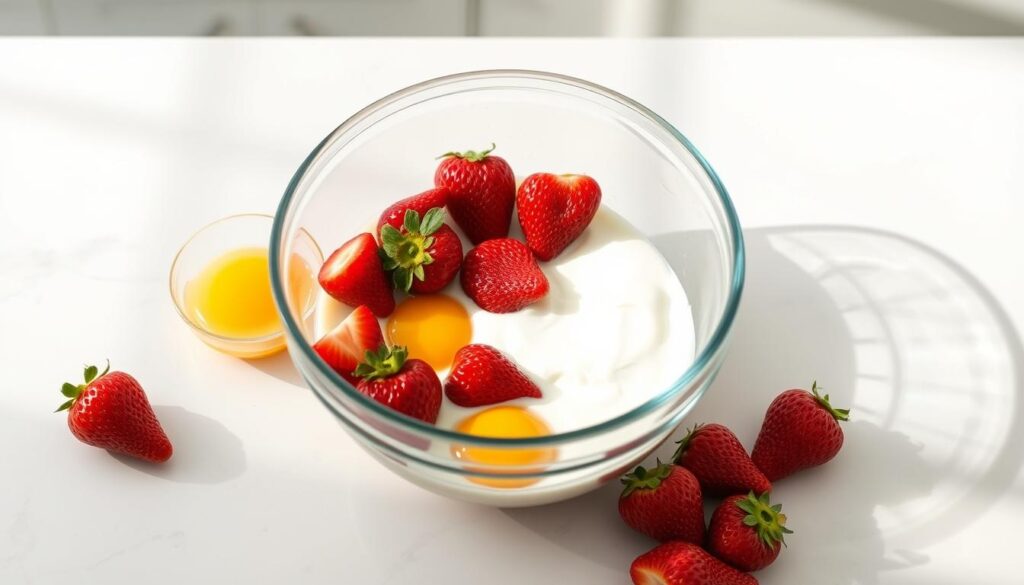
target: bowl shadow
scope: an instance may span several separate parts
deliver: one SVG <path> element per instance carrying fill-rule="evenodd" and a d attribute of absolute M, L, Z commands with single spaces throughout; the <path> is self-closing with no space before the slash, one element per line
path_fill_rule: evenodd
<path fill-rule="evenodd" d="M 924 551 L 931 544 L 953 537 L 1011 487 L 1024 460 L 1024 358 L 1020 338 L 1001 306 L 976 278 L 941 253 L 901 235 L 857 227 L 824 225 L 747 229 L 748 272 L 744 298 L 734 326 L 729 355 L 714 384 L 684 423 L 721 422 L 733 429 L 750 449 L 769 401 L 784 388 L 807 387 L 816 379 L 830 393 L 834 404 L 852 408 L 844 449 L 833 463 L 777 482 L 773 496 L 786 510 L 795 533 L 779 561 L 756 575 L 761 583 L 871 584 L 892 579 L 881 574 L 932 562 Z M 634 557 L 656 544 L 622 525 L 615 508 L 619 486 L 611 484 L 575 500 L 536 508 L 502 510 L 508 517 L 579 560 L 623 572 Z M 660 249 L 683 245 L 693 234 L 675 233 L 654 238 Z M 654 453 L 663 460 L 670 458 L 675 446 L 669 440 Z"/>

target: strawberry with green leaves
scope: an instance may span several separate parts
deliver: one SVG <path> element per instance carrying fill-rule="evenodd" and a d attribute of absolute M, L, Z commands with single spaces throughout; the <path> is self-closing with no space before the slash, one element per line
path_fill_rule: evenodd
<path fill-rule="evenodd" d="M 448 189 L 447 207 L 454 221 L 475 245 L 488 240 L 508 236 L 516 194 L 515 177 L 509 164 L 502 158 L 491 154 L 495 147 L 492 143 L 491 148 L 481 151 L 449 152 L 443 155 L 435 173 L 435 187 Z"/>
<path fill-rule="evenodd" d="M 772 487 L 769 481 L 753 462 L 734 433 L 722 424 L 696 424 L 680 442 L 673 459 L 675 463 L 692 471 L 706 493 L 714 495 L 728 495 L 753 491 L 760 493 L 770 491 Z"/>
<path fill-rule="evenodd" d="M 619 498 L 618 509 L 621 517 L 630 527 L 659 541 L 682 540 L 699 545 L 703 544 L 705 533 L 704 514 L 700 484 L 691 472 L 679 466 L 659 463 L 651 470 L 640 466 L 621 480 L 625 487 Z"/>
<path fill-rule="evenodd" d="M 444 224 L 444 209 L 432 208 L 421 217 L 417 210 L 406 210 L 401 230 L 386 222 L 381 228 L 382 258 L 384 270 L 390 272 L 395 289 L 409 293 L 426 294 L 438 292 L 454 279 L 462 264 L 462 244 L 457 234 L 448 226 Z"/>
<path fill-rule="evenodd" d="M 119 371 L 109 372 L 109 361 L 103 373 L 95 366 L 85 367 L 83 384 L 64 383 L 61 392 L 68 399 L 55 412 L 68 411 L 67 421 L 72 434 L 82 442 L 94 446 L 154 463 L 162 463 L 171 457 L 173 449 L 152 408 L 142 387 L 132 376 Z"/>
<path fill-rule="evenodd" d="M 759 496 L 751 492 L 746 495 L 734 495 L 725 499 L 713 513 L 708 531 L 708 550 L 720 559 L 742 571 L 754 571 L 766 567 L 776 560 L 784 544 L 784 536 L 793 532 L 785 526 L 786 516 L 781 513 L 781 505 L 771 505 L 768 493 Z"/>
<path fill-rule="evenodd" d="M 799 389 L 787 390 L 774 399 L 767 410 L 760 432 L 751 455 L 753 461 L 769 480 L 775 481 L 800 470 L 824 464 L 836 456 L 843 445 L 844 437 L 840 422 L 849 420 L 849 410 L 833 408 L 828 395 L 822 396 L 815 381 L 810 392 Z"/>
<path fill-rule="evenodd" d="M 358 391 L 374 400 L 408 416 L 419 419 L 431 424 L 436 423 L 442 400 L 442 386 L 434 370 L 426 362 L 416 359 L 407 359 L 408 352 L 405 347 L 399 346 L 389 348 L 382 344 L 377 351 L 366 351 L 364 362 L 359 364 L 353 374 L 361 379 L 355 387 Z"/>

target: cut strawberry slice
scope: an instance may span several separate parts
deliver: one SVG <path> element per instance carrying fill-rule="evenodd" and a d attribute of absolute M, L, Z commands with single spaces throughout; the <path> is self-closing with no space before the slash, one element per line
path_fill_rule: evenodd
<path fill-rule="evenodd" d="M 358 307 L 334 329 L 314 344 L 313 348 L 322 359 L 336 372 L 355 386 L 360 379 L 353 374 L 359 363 L 363 361 L 368 350 L 375 351 L 383 344 L 383 336 L 378 320 L 367 306 L 363 305 Z"/>
<path fill-rule="evenodd" d="M 376 241 L 371 233 L 363 233 L 345 243 L 330 256 L 321 268 L 318 279 L 322 288 L 335 299 L 354 307 L 366 304 L 378 317 L 385 317 L 395 309 L 395 303 L 390 284 L 384 272 Z"/>

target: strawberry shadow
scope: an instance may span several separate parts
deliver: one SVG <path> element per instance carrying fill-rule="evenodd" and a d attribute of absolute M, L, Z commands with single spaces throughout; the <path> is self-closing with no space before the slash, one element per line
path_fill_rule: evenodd
<path fill-rule="evenodd" d="M 1011 488 L 1024 460 L 1024 354 L 1019 337 L 1002 307 L 972 275 L 935 250 L 897 234 L 843 226 L 806 226 L 746 230 L 748 269 L 743 302 L 735 322 L 729 356 L 714 384 L 684 423 L 721 422 L 733 429 L 747 448 L 751 448 L 768 402 L 784 388 L 809 386 L 815 379 L 831 394 L 833 403 L 853 410 L 852 420 L 844 426 L 847 444 L 833 463 L 776 482 L 773 500 L 783 505 L 795 532 L 777 563 L 755 575 L 763 585 L 799 583 L 838 585 L 894 582 L 920 583 L 957 569 L 930 548 L 955 543 L 959 533 Z M 532 509 L 504 510 L 506 515 L 554 545 L 551 562 L 577 562 L 579 574 L 604 575 L 610 568 L 622 575 L 633 558 L 656 544 L 624 526 L 616 514 L 618 486 L 613 483 L 574 500 Z M 653 239 L 685 283 L 708 240 L 696 233 L 657 236 Z M 669 440 L 650 457 L 670 458 L 675 446 Z M 687 285 L 692 300 L 701 293 Z M 718 502 L 707 501 L 708 514 Z"/>
<path fill-rule="evenodd" d="M 155 464 L 120 455 L 112 455 L 126 465 L 144 473 L 173 482 L 196 484 L 217 484 L 239 477 L 246 470 L 246 456 L 241 440 L 218 421 L 176 406 L 165 406 L 155 405 L 154 410 L 174 448 L 174 452 L 170 460 L 161 464 Z"/>

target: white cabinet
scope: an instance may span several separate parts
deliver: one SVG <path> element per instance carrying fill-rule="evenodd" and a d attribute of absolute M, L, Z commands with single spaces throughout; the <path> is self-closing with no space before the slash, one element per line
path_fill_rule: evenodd
<path fill-rule="evenodd" d="M 63 35 L 131 35 L 135 36 L 184 35 L 245 35 L 256 34 L 254 3 L 244 0 L 224 1 L 175 0 L 51 0 L 57 32 Z"/>
<path fill-rule="evenodd" d="M 42 35 L 50 32 L 47 28 L 42 6 L 38 0 L 0 0 L 0 35 Z"/>
<path fill-rule="evenodd" d="M 467 0 L 289 0 L 261 1 L 257 2 L 259 31 L 265 35 L 292 35 L 296 34 L 334 36 L 392 36 L 397 35 L 420 36 L 463 36 L 467 30 Z"/>

